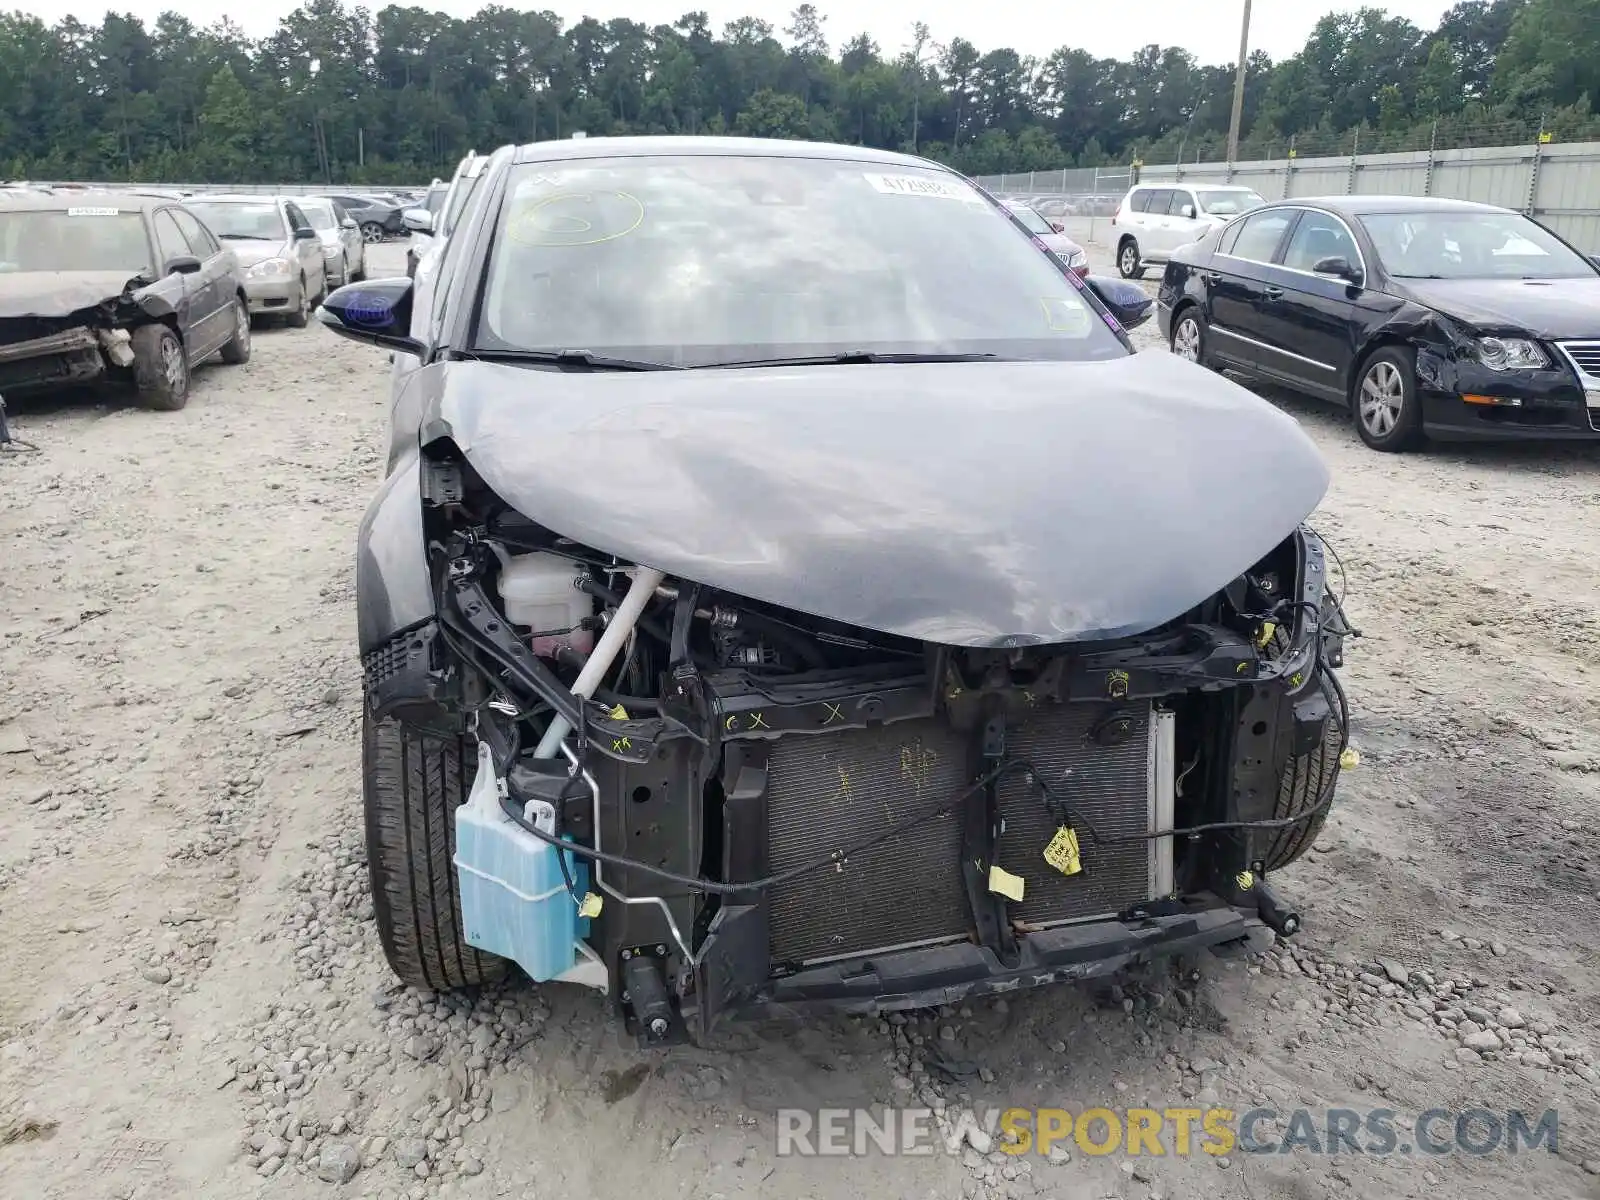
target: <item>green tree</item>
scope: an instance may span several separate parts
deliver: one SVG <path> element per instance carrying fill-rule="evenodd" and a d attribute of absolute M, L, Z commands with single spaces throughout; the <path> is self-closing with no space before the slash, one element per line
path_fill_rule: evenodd
<path fill-rule="evenodd" d="M 737 115 L 734 122 L 734 130 L 742 136 L 787 139 L 806 138 L 808 131 L 808 114 L 804 103 L 799 96 L 763 89 L 750 97 L 746 105 Z"/>
<path fill-rule="evenodd" d="M 194 154 L 202 181 L 240 180 L 253 178 L 255 174 L 254 162 L 259 149 L 259 138 L 262 127 L 258 113 L 249 95 L 230 65 L 224 65 L 215 74 L 208 85 L 198 119 L 200 135 Z"/>

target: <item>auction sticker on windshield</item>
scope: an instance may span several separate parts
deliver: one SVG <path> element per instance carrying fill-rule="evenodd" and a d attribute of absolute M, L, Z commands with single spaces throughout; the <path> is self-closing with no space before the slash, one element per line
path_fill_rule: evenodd
<path fill-rule="evenodd" d="M 981 197 L 968 186 L 930 176 L 892 175 L 873 173 L 864 173 L 864 178 L 877 191 L 887 194 L 921 196 L 954 200 L 978 204 L 984 203 Z"/>
<path fill-rule="evenodd" d="M 68 207 L 67 212 L 68 217 L 83 216 L 120 216 L 120 209 L 113 207 Z"/>

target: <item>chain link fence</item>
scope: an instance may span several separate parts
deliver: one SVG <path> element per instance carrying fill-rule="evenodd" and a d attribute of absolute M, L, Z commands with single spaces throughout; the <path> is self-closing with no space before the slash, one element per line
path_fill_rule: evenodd
<path fill-rule="evenodd" d="M 1537 219 L 1586 253 L 1600 250 L 1600 141 L 1558 141 L 1549 130 L 1514 122 L 1449 131 L 1456 144 L 1443 148 L 1443 121 L 1419 147 L 1405 145 L 1405 137 L 1387 141 L 1359 131 L 1341 137 L 1334 152 L 1311 152 L 1321 147 L 1316 139 L 1285 139 L 1280 157 L 1185 161 L 981 176 L 977 181 L 998 197 L 1023 200 L 1078 241 L 1111 245 L 1115 238 L 1111 215 L 1133 182 L 1249 186 L 1267 200 L 1348 194 L 1428 196 L 1469 200 L 1519 211 Z M 1528 134 L 1528 140 L 1459 144 L 1510 132 Z"/>

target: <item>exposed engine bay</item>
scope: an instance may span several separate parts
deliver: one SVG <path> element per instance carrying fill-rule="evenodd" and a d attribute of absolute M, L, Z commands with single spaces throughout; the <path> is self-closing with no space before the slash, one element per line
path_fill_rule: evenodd
<path fill-rule="evenodd" d="M 126 280 L 120 290 L 93 300 L 90 293 L 106 293 L 107 287 L 85 289 L 83 284 L 70 285 L 60 296 L 41 295 L 33 302 L 33 313 L 0 316 L 0 392 L 15 392 L 92 382 L 108 375 L 128 374 L 136 361 L 131 332 L 141 326 L 173 317 L 171 306 L 158 296 L 145 291 L 153 281 L 139 276 Z"/>
<path fill-rule="evenodd" d="M 1159 952 L 1245 944 L 1269 928 L 1287 937 L 1300 920 L 1266 878 L 1308 848 L 1331 803 L 1348 737 L 1348 709 L 1337 677 L 1347 626 L 1320 537 L 1304 525 L 1199 607 L 1137 637 L 1006 647 L 948 645 L 886 633 L 750 599 L 624 560 L 553 533 L 501 501 L 463 456 L 436 449 L 422 469 L 423 520 L 437 616 L 364 656 L 370 711 L 479 748 L 472 797 L 457 811 L 455 858 L 467 941 L 520 963 L 532 978 L 572 980 L 605 989 L 643 1041 L 671 1040 L 738 1009 L 795 1010 L 820 1005 L 867 1011 L 940 1003 L 981 992 L 1104 973 Z"/>

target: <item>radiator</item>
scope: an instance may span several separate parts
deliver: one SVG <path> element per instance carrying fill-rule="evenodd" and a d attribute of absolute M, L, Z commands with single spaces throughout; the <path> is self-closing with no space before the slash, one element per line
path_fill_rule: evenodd
<path fill-rule="evenodd" d="M 1007 753 L 1029 760 L 1042 776 L 1063 787 L 1076 818 L 1084 871 L 1067 878 L 1046 864 L 1041 854 L 1058 827 L 1034 788 L 1015 775 L 1002 782 L 997 796 L 1005 826 L 997 852 L 1000 865 L 1026 880 L 1025 899 L 1010 910 L 1015 919 L 1038 926 L 1113 914 L 1170 886 L 1170 845 L 1141 841 L 1097 845 L 1089 826 L 1104 838 L 1143 833 L 1170 821 L 1170 736 L 1158 736 L 1158 725 L 1171 720 L 1141 705 L 1121 710 L 1134 722 L 1128 737 L 1111 746 L 1092 739 L 1089 732 L 1106 711 L 1097 704 L 1051 704 L 1007 729 Z M 860 843 L 958 793 L 970 780 L 969 740 L 936 717 L 871 729 L 779 738 L 772 746 L 768 771 L 768 858 L 773 873 Z M 956 814 L 926 822 L 850 859 L 842 868 L 809 874 L 769 892 L 773 958 L 780 961 L 807 962 L 969 937 L 972 926 L 960 868 L 960 819 Z"/>

